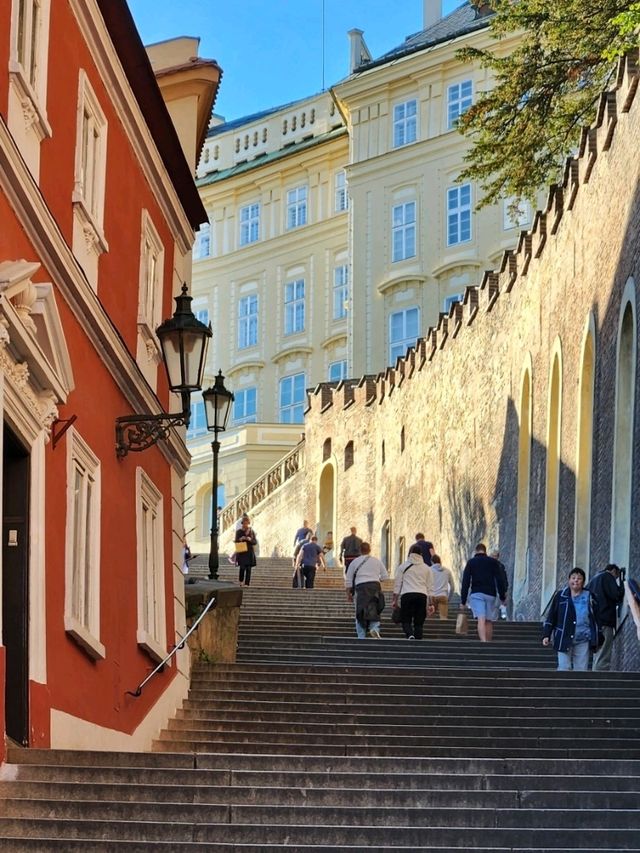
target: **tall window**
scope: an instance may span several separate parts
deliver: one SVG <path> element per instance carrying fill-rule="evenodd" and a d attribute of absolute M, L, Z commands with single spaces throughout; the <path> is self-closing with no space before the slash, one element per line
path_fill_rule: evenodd
<path fill-rule="evenodd" d="M 307 222 L 307 200 L 308 190 L 306 186 L 302 186 L 294 189 L 287 192 L 287 229 L 291 229 L 305 225 Z"/>
<path fill-rule="evenodd" d="M 398 357 L 404 356 L 408 348 L 415 345 L 420 333 L 420 310 L 417 306 L 393 313 L 389 316 L 389 364 L 394 365 Z"/>
<path fill-rule="evenodd" d="M 328 381 L 333 382 L 337 382 L 347 378 L 347 360 L 339 360 L 341 361 L 336 361 L 329 364 L 328 375 Z"/>
<path fill-rule="evenodd" d="M 346 211 L 348 208 L 348 196 L 346 180 L 346 172 L 342 170 L 336 173 L 335 178 L 335 211 L 338 212 Z"/>
<path fill-rule="evenodd" d="M 304 279 L 299 279 L 285 284 L 285 300 L 284 334 L 288 335 L 304 331 L 305 325 L 305 284 Z"/>
<path fill-rule="evenodd" d="M 15 48 L 18 62 L 26 79 L 34 92 L 38 89 L 38 77 L 40 70 L 40 63 L 46 60 L 46 56 L 42 56 L 43 48 L 42 42 L 46 40 L 47 36 L 45 21 L 48 17 L 49 0 L 18 0 L 17 9 L 16 34 Z"/>
<path fill-rule="evenodd" d="M 244 297 L 240 298 L 238 305 L 238 348 L 244 348 L 256 345 L 258 340 L 258 297 L 255 293 Z"/>
<path fill-rule="evenodd" d="M 233 421 L 236 424 L 252 423 L 257 421 L 257 389 L 253 387 L 234 392 Z"/>
<path fill-rule="evenodd" d="M 107 122 L 85 72 L 81 70 L 76 144 L 75 175 L 73 201 L 82 205 L 92 225 L 101 229 L 103 220 L 107 145 Z"/>
<path fill-rule="evenodd" d="M 334 268 L 333 303 L 333 320 L 339 320 L 346 316 L 347 311 L 348 291 L 348 266 L 345 264 Z"/>
<path fill-rule="evenodd" d="M 279 394 L 280 423 L 302 423 L 304 419 L 305 387 L 305 374 L 301 373 L 285 377 L 280 380 Z"/>
<path fill-rule="evenodd" d="M 240 209 L 240 246 L 248 245 L 259 240 L 260 232 L 260 203 L 256 203 L 245 206 Z"/>
<path fill-rule="evenodd" d="M 393 148 L 400 147 L 415 141 L 417 137 L 417 103 L 416 99 L 412 99 L 405 102 L 394 105 L 393 114 Z"/>
<path fill-rule="evenodd" d="M 544 539 L 543 544 L 543 565 L 542 608 L 546 606 L 556 588 L 557 576 L 559 496 L 560 478 L 561 439 L 561 402 L 562 398 L 560 357 L 556 351 L 553 360 L 549 383 L 547 447 Z"/>
<path fill-rule="evenodd" d="M 450 85 L 447 91 L 448 129 L 452 129 L 456 127 L 459 117 L 472 105 L 473 99 L 473 88 L 471 80 L 466 80 L 456 84 Z"/>
<path fill-rule="evenodd" d="M 159 661 L 166 655 L 166 629 L 163 534 L 163 500 L 161 494 L 143 469 L 137 468 L 136 474 L 137 508 L 137 540 L 138 544 L 137 577 L 138 616 L 137 643 Z"/>
<path fill-rule="evenodd" d="M 94 658 L 105 658 L 105 650 L 100 640 L 100 501 L 100 462 L 77 432 L 71 427 L 67 441 L 67 505 L 65 575 L 65 630 Z"/>
<path fill-rule="evenodd" d="M 192 439 L 196 437 L 207 433 L 207 424 L 204 404 L 203 400 L 191 401 L 190 408 L 190 420 L 186 435 L 188 439 Z"/>
<path fill-rule="evenodd" d="M 412 201 L 392 206 L 392 261 L 396 262 L 416 256 L 416 202 Z"/>
<path fill-rule="evenodd" d="M 447 246 L 455 245 L 471 240 L 472 233 L 471 222 L 471 184 L 464 184 L 457 187 L 452 187 L 447 190 Z"/>
<path fill-rule="evenodd" d="M 148 334 L 153 335 L 161 319 L 163 280 L 164 248 L 158 233 L 147 211 L 143 209 L 141 229 L 141 239 L 138 323 L 146 325 Z"/>
<path fill-rule="evenodd" d="M 193 253 L 193 260 L 200 260 L 209 257 L 211 253 L 211 228 L 209 223 L 203 223 L 196 234 L 196 238 Z"/>

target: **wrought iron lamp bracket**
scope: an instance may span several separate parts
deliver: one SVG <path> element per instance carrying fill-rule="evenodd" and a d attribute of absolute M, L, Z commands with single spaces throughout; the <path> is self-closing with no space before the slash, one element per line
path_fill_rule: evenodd
<path fill-rule="evenodd" d="M 130 452 L 138 452 L 143 451 L 154 445 L 159 441 L 168 437 L 172 428 L 189 425 L 190 410 L 179 413 L 168 415 L 133 415 L 116 418 L 116 452 L 118 457 L 122 458 Z"/>

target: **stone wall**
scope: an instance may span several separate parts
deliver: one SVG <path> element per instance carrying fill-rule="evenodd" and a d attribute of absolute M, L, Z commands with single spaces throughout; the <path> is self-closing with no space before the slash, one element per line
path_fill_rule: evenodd
<path fill-rule="evenodd" d="M 574 529 L 583 343 L 590 323 L 594 331 L 595 352 L 590 551 L 590 568 L 600 567 L 610 560 L 617 353 L 622 306 L 630 300 L 636 320 L 640 272 L 640 96 L 635 95 L 639 74 L 634 58 L 628 58 L 621 67 L 618 89 L 603 96 L 597 127 L 585 132 L 579 156 L 567 162 L 563 185 L 551 188 L 546 209 L 537 213 L 532 230 L 521 235 L 518 252 L 505 254 L 500 270 L 486 274 L 480 288 L 468 288 L 463 304 L 453 307 L 407 357 L 381 375 L 311 392 L 306 421 L 306 470 L 252 517 L 268 552 L 289 543 L 302 517 L 318 522 L 322 537 L 330 517 L 337 541 L 352 524 L 393 564 L 420 529 L 434 542 L 444 561 L 458 574 L 477 540 L 499 548 L 513 580 L 518 510 L 518 456 L 522 378 L 527 367 L 531 375 L 532 424 L 529 500 L 528 568 L 519 567 L 526 579 L 513 603 L 514 618 L 537 619 L 548 597 L 542 590 L 545 546 L 548 583 L 559 584 L 574 564 Z M 560 444 L 557 547 L 545 529 L 551 370 L 556 357 L 561 381 L 559 400 Z M 632 575 L 639 577 L 640 531 L 632 524 L 629 561 Z M 640 476 L 637 453 L 632 472 L 632 519 L 640 514 Z M 640 390 L 635 366 L 634 447 L 640 430 Z M 630 631 L 624 662 L 628 667 L 638 663 L 638 645 Z M 390 547 L 386 555 L 384 530 L 388 528 Z"/>

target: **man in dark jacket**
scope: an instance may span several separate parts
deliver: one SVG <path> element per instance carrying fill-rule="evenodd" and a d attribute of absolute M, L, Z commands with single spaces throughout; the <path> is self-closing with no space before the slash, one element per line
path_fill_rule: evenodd
<path fill-rule="evenodd" d="M 599 627 L 604 637 L 604 642 L 595 655 L 593 662 L 593 671 L 609 671 L 611 667 L 612 646 L 617 622 L 617 608 L 624 598 L 624 585 L 619 582 L 620 574 L 619 566 L 609 563 L 605 568 L 596 574 L 589 583 L 588 588 L 594 599 L 594 614 Z"/>
<path fill-rule="evenodd" d="M 474 556 L 467 562 L 463 575 L 461 589 L 461 608 L 465 608 L 468 596 L 470 606 L 477 620 L 478 634 L 481 642 L 491 642 L 493 633 L 493 624 L 498 614 L 497 591 L 501 604 L 506 605 L 506 585 L 497 560 L 486 555 L 486 547 L 482 542 L 476 546 Z"/>
<path fill-rule="evenodd" d="M 355 558 L 361 555 L 361 551 L 362 539 L 356 535 L 357 532 L 356 527 L 351 527 L 349 536 L 344 537 L 341 543 L 339 557 L 340 562 L 344 561 L 345 574 L 347 572 L 350 564 Z"/>

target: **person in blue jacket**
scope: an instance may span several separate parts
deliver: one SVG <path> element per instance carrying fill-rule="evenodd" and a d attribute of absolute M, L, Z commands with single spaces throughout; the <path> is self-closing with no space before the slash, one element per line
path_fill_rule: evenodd
<path fill-rule="evenodd" d="M 567 585 L 555 593 L 551 602 L 546 619 L 543 624 L 543 646 L 552 644 L 558 655 L 558 670 L 569 670 L 584 671 L 588 669 L 590 648 L 596 650 L 598 642 L 598 628 L 594 614 L 594 602 L 591 593 L 584 588 L 586 579 L 585 571 L 576 566 L 570 572 Z"/>

